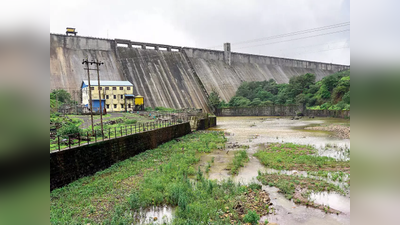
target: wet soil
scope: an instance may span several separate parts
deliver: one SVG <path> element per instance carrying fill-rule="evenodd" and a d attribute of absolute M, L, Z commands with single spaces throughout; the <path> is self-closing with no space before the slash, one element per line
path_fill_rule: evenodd
<path fill-rule="evenodd" d="M 346 139 L 350 139 L 350 128 L 349 126 L 339 125 L 332 125 L 332 124 L 328 126 L 321 126 L 307 127 L 304 129 L 308 130 L 327 131 L 333 132 L 334 134 L 340 138 Z"/>

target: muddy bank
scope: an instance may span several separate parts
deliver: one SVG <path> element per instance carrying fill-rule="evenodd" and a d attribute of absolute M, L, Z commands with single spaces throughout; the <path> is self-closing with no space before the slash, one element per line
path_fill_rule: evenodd
<path fill-rule="evenodd" d="M 327 126 L 321 126 L 307 127 L 303 129 L 310 130 L 329 131 L 334 133 L 337 137 L 345 139 L 350 139 L 350 128 L 349 126 L 339 125 L 331 125 Z"/>
<path fill-rule="evenodd" d="M 326 156 L 342 161 L 350 160 L 349 152 L 350 140 L 333 134 L 331 130 L 307 130 L 303 128 L 316 126 L 327 127 L 331 125 L 349 126 L 349 120 L 334 118 L 304 118 L 300 120 L 292 120 L 288 117 L 218 117 L 218 127 L 212 129 L 224 132 L 229 142 L 239 146 L 250 146 L 246 150 L 250 161 L 240 168 L 238 175 L 232 175 L 225 169 L 233 157 L 232 151 L 238 150 L 228 144 L 222 154 L 218 154 L 218 161 L 226 162 L 224 167 L 220 165 L 219 169 L 211 167 L 210 178 L 220 180 L 232 177 L 235 182 L 245 184 L 256 181 L 262 183 L 257 178 L 260 173 L 285 172 L 282 168 L 276 170 L 263 164 L 253 155 L 258 151 L 260 146 L 266 146 L 272 143 L 294 143 L 298 145 L 309 145 L 316 149 L 311 155 Z M 322 185 L 324 183 L 317 175 L 314 184 L 305 182 L 306 186 L 293 191 L 291 200 L 287 198 L 277 186 L 262 185 L 262 190 L 265 190 L 273 206 L 273 213 L 264 214 L 260 212 L 260 224 L 272 222 L 282 225 L 287 224 L 350 224 L 350 199 L 349 195 L 338 194 L 330 184 Z M 302 184 L 300 178 L 308 176 L 306 171 L 301 170 L 291 171 L 287 173 L 295 173 L 295 176 L 290 176 L 295 187 Z M 286 158 L 279 156 L 280 164 L 277 157 L 271 164 L 278 163 L 277 166 L 289 167 L 293 163 L 290 157 Z M 347 166 L 340 166 L 336 169 L 321 164 L 328 172 L 336 174 L 340 171 L 346 170 Z M 317 187 L 318 191 L 307 190 L 309 184 Z M 205 165 L 209 158 L 200 159 Z M 342 177 L 343 181 L 333 184 L 337 185 L 347 181 Z M 335 157 L 338 153 L 347 155 Z M 292 187 L 288 180 L 286 187 Z M 306 157 L 311 154 L 306 154 L 298 157 Z M 287 161 L 286 166 L 282 165 L 283 161 Z M 346 162 L 334 162 L 339 164 Z M 328 186 L 331 191 L 326 190 Z M 274 178 L 270 182 L 275 182 Z M 300 181 L 298 185 L 296 180 Z"/>

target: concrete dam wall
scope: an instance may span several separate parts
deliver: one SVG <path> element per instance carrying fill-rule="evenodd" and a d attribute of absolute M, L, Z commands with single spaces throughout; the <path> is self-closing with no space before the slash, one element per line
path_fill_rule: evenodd
<path fill-rule="evenodd" d="M 261 81 L 273 79 L 278 83 L 288 83 L 291 77 L 311 73 L 315 74 L 318 81 L 324 77 L 342 70 L 349 69 L 349 66 L 331 64 L 298 60 L 280 58 L 247 54 L 237 53 L 227 53 L 231 56 L 226 59 L 226 52 L 222 51 L 188 48 L 183 48 L 195 69 L 201 81 L 208 92 L 217 91 L 222 99 L 227 102 L 234 96 L 236 91 L 242 82 Z"/>
<path fill-rule="evenodd" d="M 160 106 L 174 108 L 201 108 L 205 111 L 210 111 L 207 100 L 208 95 L 214 90 L 219 93 L 222 99 L 228 102 L 234 95 L 241 83 L 245 81 L 260 81 L 273 79 L 280 83 L 288 82 L 291 77 L 308 73 L 314 73 L 319 80 L 328 75 L 342 70 L 349 69 L 349 66 L 289 59 L 230 52 L 230 46 L 225 45 L 225 51 L 217 51 L 149 43 L 135 42 L 119 39 L 103 39 L 99 38 L 50 34 L 50 89 L 63 88 L 71 92 L 80 90 L 81 81 L 88 78 L 82 63 L 83 58 L 97 59 L 106 63 L 100 67 L 100 80 L 128 80 L 134 84 L 134 94 L 139 94 L 145 96 L 145 105 L 153 107 Z M 96 71 L 91 71 L 91 79 L 97 79 Z"/>
<path fill-rule="evenodd" d="M 103 80 L 124 80 L 118 61 L 116 53 L 116 43 L 112 40 L 93 38 L 89 38 L 70 36 L 51 34 L 50 37 L 50 89 L 62 88 L 67 90 L 71 93 L 80 90 L 82 80 L 87 80 L 87 71 L 84 70 L 84 65 L 82 65 L 82 60 L 88 58 L 89 60 L 96 59 L 105 62 L 101 67 L 100 78 Z M 97 80 L 97 73 L 94 71 L 90 71 L 91 79 Z"/>
<path fill-rule="evenodd" d="M 159 106 L 174 108 L 201 108 L 209 112 L 206 94 L 202 91 L 182 53 L 173 51 L 154 50 L 134 48 L 119 47 L 117 48 L 120 59 L 120 64 L 123 69 L 123 73 L 126 79 L 133 83 L 135 93 L 145 96 L 145 104 L 152 107 Z"/>

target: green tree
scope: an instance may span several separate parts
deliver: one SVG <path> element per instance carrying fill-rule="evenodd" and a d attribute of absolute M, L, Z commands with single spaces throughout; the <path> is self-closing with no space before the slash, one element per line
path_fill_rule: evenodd
<path fill-rule="evenodd" d="M 263 102 L 258 98 L 254 98 L 252 102 L 249 104 L 252 106 L 258 106 Z"/>
<path fill-rule="evenodd" d="M 240 96 L 236 97 L 236 96 L 232 98 L 229 103 L 230 106 L 239 107 L 248 106 L 251 102 L 250 100 L 244 97 Z"/>
<path fill-rule="evenodd" d="M 211 106 L 215 109 L 219 107 L 220 107 L 221 103 L 221 101 L 218 93 L 213 90 L 210 94 L 208 100 Z"/>
<path fill-rule="evenodd" d="M 56 100 L 57 98 L 59 102 L 66 103 L 71 103 L 72 101 L 70 93 L 63 89 L 54 89 L 50 94 L 50 99 Z"/>

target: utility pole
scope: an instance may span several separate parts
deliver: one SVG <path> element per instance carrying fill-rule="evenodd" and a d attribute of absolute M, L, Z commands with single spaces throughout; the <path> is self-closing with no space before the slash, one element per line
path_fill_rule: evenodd
<path fill-rule="evenodd" d="M 104 62 L 100 62 L 100 61 L 96 59 L 96 61 L 94 62 L 96 65 L 97 74 L 98 80 L 98 90 L 99 98 L 99 102 L 100 110 L 99 108 L 100 113 L 101 127 L 101 131 L 103 136 L 103 125 L 102 116 L 103 112 L 102 107 L 102 102 L 101 95 L 100 84 L 99 67 L 100 65 L 104 64 Z"/>
<path fill-rule="evenodd" d="M 92 135 L 94 135 L 93 118 L 93 113 L 92 100 L 91 89 L 90 78 L 90 74 L 89 69 L 90 71 L 89 64 L 90 63 L 92 66 L 93 62 L 89 62 L 87 58 L 82 61 L 82 64 L 84 64 L 88 67 L 83 69 L 87 70 L 88 78 L 88 82 L 89 98 L 90 111 L 91 117 L 91 123 L 92 131 Z"/>

